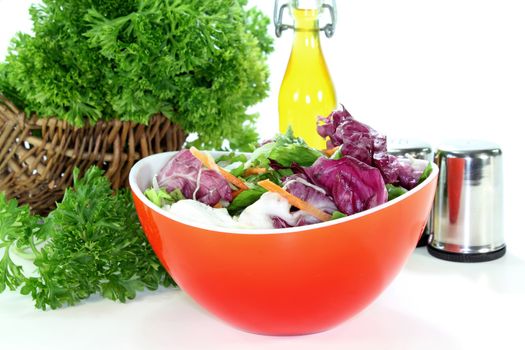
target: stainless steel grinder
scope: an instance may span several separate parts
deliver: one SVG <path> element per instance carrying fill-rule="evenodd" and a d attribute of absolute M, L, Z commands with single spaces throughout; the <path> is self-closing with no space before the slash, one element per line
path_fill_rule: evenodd
<path fill-rule="evenodd" d="M 441 259 L 459 262 L 479 262 L 497 259 L 505 254 L 506 248 L 503 236 L 503 177 L 502 154 L 501 150 L 497 145 L 483 141 L 461 140 L 448 143 L 437 148 L 435 159 L 440 171 L 432 215 L 433 221 L 431 238 L 428 248 L 429 254 Z"/>

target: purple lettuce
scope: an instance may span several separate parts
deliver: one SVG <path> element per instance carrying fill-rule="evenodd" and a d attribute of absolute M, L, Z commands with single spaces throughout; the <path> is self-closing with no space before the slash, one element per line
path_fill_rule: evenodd
<path fill-rule="evenodd" d="M 169 160 L 167 164 L 162 168 L 157 176 L 158 187 L 165 188 L 169 193 L 175 189 L 180 189 L 185 198 L 197 200 L 208 205 L 213 206 L 222 200 L 229 202 L 232 200 L 232 191 L 227 181 L 217 172 L 204 168 L 199 160 L 193 156 L 189 150 L 182 150 Z"/>
<path fill-rule="evenodd" d="M 328 137 L 327 148 L 331 148 L 341 146 L 341 154 L 352 157 L 368 165 L 379 169 L 383 177 L 384 182 L 388 184 L 392 184 L 401 186 L 407 189 L 413 188 L 417 184 L 422 173 L 418 167 L 414 168 L 410 162 L 387 153 L 387 146 L 386 137 L 367 125 L 355 120 L 343 105 L 341 108 L 334 111 L 327 118 L 319 117 L 317 129 L 319 134 L 323 137 Z"/>
<path fill-rule="evenodd" d="M 327 194 L 325 190 L 308 182 L 306 175 L 302 174 L 295 174 L 285 178 L 283 181 L 283 188 L 295 196 L 330 214 L 338 209 L 334 202 Z M 280 228 L 300 226 L 312 224 L 320 222 L 318 219 L 303 211 L 299 210 L 300 211 L 293 212 L 290 217 L 286 218 L 275 216 L 272 217 L 273 225 L 276 228 Z"/>
<path fill-rule="evenodd" d="M 385 153 L 381 153 L 374 157 L 374 165 L 381 170 L 385 183 L 398 185 L 406 189 L 413 189 L 419 182 L 419 180 L 425 169 L 428 164 L 428 161 L 416 159 L 410 159 L 399 157 Z"/>
<path fill-rule="evenodd" d="M 275 228 L 284 228 L 293 227 L 292 225 L 288 224 L 288 222 L 282 218 L 277 216 L 273 216 L 272 219 L 274 229 Z"/>
<path fill-rule="evenodd" d="M 375 153 L 386 152 L 386 137 L 367 125 L 359 122 L 353 118 L 349 112 L 341 104 L 341 109 L 334 110 L 327 118 L 319 117 L 317 129 L 320 136 L 329 138 L 327 142 L 327 148 L 332 148 L 337 146 L 341 146 L 341 151 L 343 155 L 347 155 L 355 158 L 369 165 L 373 164 L 373 157 Z"/>
<path fill-rule="evenodd" d="M 283 188 L 295 196 L 330 214 L 338 209 L 334 202 L 327 194 L 325 190 L 308 182 L 306 175 L 302 174 L 294 174 L 284 179 Z M 293 220 L 295 222 L 288 222 L 282 218 L 278 217 L 272 217 L 274 227 L 277 228 L 306 225 L 320 222 L 318 219 L 302 211 L 297 211 L 292 214 Z"/>
<path fill-rule="evenodd" d="M 310 167 L 304 168 L 304 172 L 312 183 L 326 190 L 327 194 L 333 198 L 338 210 L 348 215 L 363 211 L 386 202 L 388 197 L 384 181 L 379 170 L 364 163 L 350 156 L 346 156 L 337 160 L 324 158 L 320 158 Z"/>
<path fill-rule="evenodd" d="M 288 192 L 304 201 L 306 201 L 317 208 L 330 214 L 338 208 L 330 197 L 329 197 L 324 189 L 308 182 L 306 175 L 302 174 L 295 174 L 285 178 L 283 184 L 283 188 L 287 190 Z"/>

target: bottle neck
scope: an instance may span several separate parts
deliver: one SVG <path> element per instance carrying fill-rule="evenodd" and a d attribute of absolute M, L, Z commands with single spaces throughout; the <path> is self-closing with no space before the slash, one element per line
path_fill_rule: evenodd
<path fill-rule="evenodd" d="M 316 9 L 307 9 L 293 8 L 294 26 L 294 30 L 296 33 L 307 32 L 315 32 L 317 35 L 319 32 L 319 11 Z"/>
<path fill-rule="evenodd" d="M 294 41 L 293 50 L 302 52 L 307 51 L 320 51 L 319 26 L 319 21 L 318 17 L 319 11 L 315 9 L 293 9 L 294 23 Z"/>

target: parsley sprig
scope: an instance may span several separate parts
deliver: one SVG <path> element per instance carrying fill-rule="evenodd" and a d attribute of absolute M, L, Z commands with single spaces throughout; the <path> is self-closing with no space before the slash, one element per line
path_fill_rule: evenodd
<path fill-rule="evenodd" d="M 77 170 L 75 174 L 74 187 L 67 190 L 62 201 L 57 204 L 57 208 L 44 218 L 30 214 L 28 206 L 19 206 L 15 200 L 6 200 L 5 195 L 0 193 L 0 289 L 0 293 L 7 288 L 14 290 L 19 289 L 22 295 L 31 295 L 38 309 L 55 309 L 65 305 L 74 305 L 96 293 L 105 298 L 124 302 L 135 297 L 137 292 L 146 289 L 152 290 L 175 284 L 158 261 L 144 235 L 134 209 L 130 193 L 126 190 L 113 194 L 110 184 L 100 169 L 93 167 L 88 170 L 83 178 L 79 179 Z M 32 275 L 27 274 L 13 259 L 15 253 L 20 251 L 32 256 L 32 261 L 36 269 Z"/>

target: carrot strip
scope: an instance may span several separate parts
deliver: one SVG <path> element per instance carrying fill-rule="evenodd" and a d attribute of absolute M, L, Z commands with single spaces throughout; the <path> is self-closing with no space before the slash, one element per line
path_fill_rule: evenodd
<path fill-rule="evenodd" d="M 266 168 L 258 167 L 251 167 L 253 168 L 249 168 L 244 171 L 244 176 L 257 175 L 263 174 L 267 172 L 267 170 Z"/>
<path fill-rule="evenodd" d="M 321 210 L 307 202 L 293 195 L 284 189 L 267 179 L 259 182 L 258 181 L 258 185 L 262 187 L 271 192 L 277 193 L 283 197 L 292 205 L 304 211 L 322 221 L 327 221 L 331 220 L 331 215 Z"/>
<path fill-rule="evenodd" d="M 214 208 L 218 208 L 216 209 L 222 208 L 223 208 L 223 207 L 220 201 L 216 203 L 213 207 Z"/>
<path fill-rule="evenodd" d="M 190 152 L 198 159 L 203 163 L 203 165 L 210 169 L 214 170 L 218 172 L 229 182 L 238 188 L 242 190 L 248 190 L 249 188 L 244 182 L 224 169 L 220 167 L 216 164 L 214 160 L 211 156 L 200 151 L 194 147 L 190 147 Z"/>
<path fill-rule="evenodd" d="M 335 147 L 332 147 L 334 148 L 324 150 L 322 151 L 327 157 L 331 157 L 339 148 L 339 146 Z"/>
<path fill-rule="evenodd" d="M 212 170 L 219 172 L 219 168 L 212 157 L 208 154 L 200 151 L 194 147 L 190 147 L 190 151 L 194 157 L 195 156 L 198 160 L 200 160 L 203 165 Z"/>

